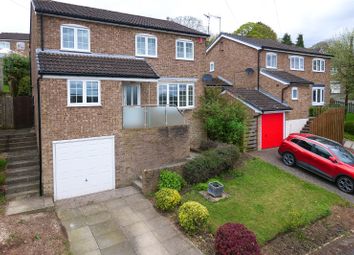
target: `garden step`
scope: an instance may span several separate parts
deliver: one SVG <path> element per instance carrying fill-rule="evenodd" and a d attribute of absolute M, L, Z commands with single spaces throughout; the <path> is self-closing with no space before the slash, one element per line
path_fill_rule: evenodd
<path fill-rule="evenodd" d="M 39 191 L 38 188 L 36 189 L 29 190 L 27 191 L 21 192 L 10 194 L 6 194 L 6 196 L 7 200 L 18 199 L 22 199 L 34 196 L 38 196 L 39 195 Z"/>
<path fill-rule="evenodd" d="M 134 188 L 135 187 L 140 191 L 142 191 L 142 183 L 139 179 L 135 179 L 137 180 L 134 180 L 132 184 L 133 184 Z"/>
<path fill-rule="evenodd" d="M 33 166 L 21 167 L 13 169 L 8 169 L 6 170 L 6 174 L 7 178 L 11 177 L 15 177 L 27 175 L 33 175 L 39 173 L 39 165 L 35 165 Z"/>
<path fill-rule="evenodd" d="M 142 179 L 142 175 L 139 175 L 138 177 L 141 182 L 143 178 Z"/>
<path fill-rule="evenodd" d="M 30 172 L 26 175 L 16 176 L 7 176 L 6 179 L 6 184 L 9 185 L 17 184 L 22 183 L 26 183 L 35 181 L 39 181 L 39 171 L 35 171 L 37 172 Z"/>
<path fill-rule="evenodd" d="M 38 160 L 34 159 L 29 159 L 31 160 L 22 160 L 13 162 L 9 162 L 7 165 L 7 168 L 8 170 L 21 167 L 34 166 L 39 165 L 39 164 Z"/>
<path fill-rule="evenodd" d="M 22 183 L 18 184 L 15 184 L 7 186 L 6 193 L 7 194 L 13 194 L 27 191 L 36 190 L 38 191 L 39 187 L 39 181 L 33 181 L 31 182 Z"/>

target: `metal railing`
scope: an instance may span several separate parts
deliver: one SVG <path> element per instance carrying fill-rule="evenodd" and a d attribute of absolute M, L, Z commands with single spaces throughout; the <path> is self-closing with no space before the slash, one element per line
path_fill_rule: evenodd
<path fill-rule="evenodd" d="M 123 106 L 123 128 L 129 129 L 130 128 L 146 128 L 163 127 L 168 126 L 181 125 L 185 124 L 185 119 L 182 111 L 181 111 L 175 106 L 145 105 L 139 106 Z"/>

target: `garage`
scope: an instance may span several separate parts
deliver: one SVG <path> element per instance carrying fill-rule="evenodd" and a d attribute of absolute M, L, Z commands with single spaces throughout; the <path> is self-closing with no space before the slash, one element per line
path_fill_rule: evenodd
<path fill-rule="evenodd" d="M 54 199 L 57 200 L 68 198 L 114 189 L 115 187 L 115 164 L 114 141 L 114 136 L 105 136 L 103 137 L 96 137 L 81 139 L 57 141 L 53 141 L 53 167 L 54 171 L 53 175 L 54 179 Z"/>
<path fill-rule="evenodd" d="M 261 118 L 262 118 L 261 122 L 262 124 L 261 128 L 262 138 L 262 149 L 266 149 L 270 148 L 279 147 L 284 137 L 284 113 L 272 113 L 268 114 L 263 114 Z"/>

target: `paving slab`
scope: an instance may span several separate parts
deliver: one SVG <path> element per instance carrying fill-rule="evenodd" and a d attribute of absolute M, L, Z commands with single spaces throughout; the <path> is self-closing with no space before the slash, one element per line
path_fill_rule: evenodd
<path fill-rule="evenodd" d="M 41 211 L 50 210 L 54 208 L 54 204 L 52 198 L 50 197 L 41 197 L 37 196 L 39 197 L 31 197 L 22 199 L 12 200 L 10 201 L 6 207 L 6 215 L 13 215 L 23 213 L 31 213 Z"/>

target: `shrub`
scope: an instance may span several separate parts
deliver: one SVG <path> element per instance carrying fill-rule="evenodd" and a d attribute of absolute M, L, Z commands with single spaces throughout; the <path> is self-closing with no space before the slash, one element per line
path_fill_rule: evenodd
<path fill-rule="evenodd" d="M 164 211 L 168 211 L 173 209 L 174 208 L 180 203 L 181 199 L 181 197 L 177 190 L 167 188 L 163 188 L 157 192 L 156 192 L 155 196 L 156 202 L 157 209 L 158 208 Z"/>
<path fill-rule="evenodd" d="M 354 122 L 352 121 L 348 122 L 345 122 L 344 126 L 344 130 L 345 132 L 350 134 L 353 135 L 354 135 Z"/>
<path fill-rule="evenodd" d="M 166 188 L 174 189 L 178 191 L 179 191 L 182 189 L 184 182 L 183 178 L 178 174 L 174 172 L 167 170 L 162 170 L 159 177 L 159 183 L 158 185 L 159 189 Z"/>
<path fill-rule="evenodd" d="M 209 213 L 206 207 L 197 202 L 193 201 L 188 201 L 181 206 L 178 213 L 178 218 L 180 226 L 187 232 L 192 234 L 200 231 L 204 230 L 207 225 L 209 217 Z"/>
<path fill-rule="evenodd" d="M 10 87 L 10 91 L 13 96 L 17 96 L 18 95 L 18 91 L 19 83 L 22 78 L 26 76 L 29 76 L 30 72 L 30 62 L 29 57 L 24 57 L 20 55 L 16 54 L 12 54 L 7 56 L 3 59 L 3 62 L 4 83 L 9 85 Z"/>
<path fill-rule="evenodd" d="M 209 179 L 205 182 L 201 183 L 197 183 L 193 188 L 193 190 L 200 191 L 207 191 L 208 189 L 208 184 L 211 182 L 216 182 L 214 181 L 221 182 L 221 180 L 216 178 L 212 178 L 210 179 Z"/>
<path fill-rule="evenodd" d="M 32 92 L 31 91 L 31 85 L 30 76 L 27 75 L 22 78 L 21 79 L 19 83 L 18 91 L 17 95 L 20 96 L 31 96 Z"/>
<path fill-rule="evenodd" d="M 203 140 L 201 143 L 200 148 L 200 150 L 205 151 L 211 149 L 217 148 L 219 144 L 218 142 L 208 139 L 207 140 Z"/>
<path fill-rule="evenodd" d="M 250 231 L 242 224 L 226 223 L 220 227 L 217 231 L 215 241 L 215 250 L 217 255 L 239 254 L 246 255 L 256 255 L 260 254 L 260 249 L 258 244 L 254 233 Z"/>
<path fill-rule="evenodd" d="M 184 178 L 189 184 L 193 184 L 207 181 L 207 180 L 220 174 L 225 171 L 230 170 L 239 158 L 239 150 L 237 146 L 231 145 L 225 145 L 218 148 L 204 152 L 195 158 L 191 160 L 184 166 L 183 173 Z"/>
<path fill-rule="evenodd" d="M 197 112 L 198 117 L 202 120 L 203 126 L 207 134 L 210 139 L 227 143 L 243 146 L 243 140 L 245 129 L 245 121 L 247 116 L 245 108 L 241 103 L 233 99 L 229 100 L 224 96 L 220 95 L 221 90 L 214 88 L 209 88 L 205 89 L 205 95 L 201 99 L 201 106 Z"/>

